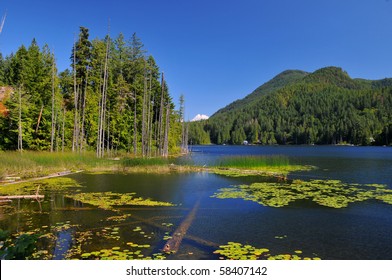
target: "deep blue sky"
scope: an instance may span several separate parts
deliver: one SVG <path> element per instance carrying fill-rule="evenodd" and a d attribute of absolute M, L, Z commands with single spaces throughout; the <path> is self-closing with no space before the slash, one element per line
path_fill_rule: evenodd
<path fill-rule="evenodd" d="M 79 33 L 79 26 L 89 27 L 91 39 L 105 37 L 109 17 L 111 22 L 111 36 L 117 36 L 121 31 L 128 39 L 135 31 L 142 40 L 149 54 L 153 55 L 168 81 L 170 92 L 177 105 L 180 94 L 185 94 L 187 117 L 191 119 L 198 113 L 210 115 L 231 102 L 247 95 L 260 85 L 286 69 L 296 69 L 311 71 L 327 66 L 341 66 L 352 77 L 379 79 L 392 76 L 392 1 L 386 0 L 244 0 L 238 1 L 188 0 L 113 0 L 109 1 L 75 0 L 62 1 L 0 0 L 0 15 L 7 11 L 7 18 L 0 39 L 0 52 L 6 55 L 16 51 L 22 44 L 28 46 L 35 37 L 41 46 L 46 43 L 55 51 L 59 70 L 69 68 L 69 59 L 74 38 Z"/>

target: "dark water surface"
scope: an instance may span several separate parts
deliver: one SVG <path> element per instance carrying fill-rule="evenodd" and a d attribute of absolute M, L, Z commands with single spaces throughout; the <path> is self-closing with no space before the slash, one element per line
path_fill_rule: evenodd
<path fill-rule="evenodd" d="M 127 242 L 152 245 L 149 249 L 143 252 L 146 256 L 161 251 L 165 243 L 164 236 L 172 233 L 184 220 L 195 204 L 200 200 L 200 205 L 177 254 L 168 257 L 174 259 L 217 259 L 213 252 L 217 247 L 231 241 L 254 246 L 258 248 L 269 248 L 272 254 L 283 254 L 301 250 L 305 256 L 316 256 L 322 259 L 392 259 L 392 205 L 373 200 L 351 204 L 346 208 L 337 209 L 321 206 L 307 201 L 297 202 L 281 208 L 266 207 L 254 202 L 237 199 L 219 199 L 210 197 L 220 188 L 241 184 L 248 184 L 265 180 L 256 177 L 232 178 L 201 172 L 195 173 L 157 175 L 153 174 L 77 174 L 70 176 L 84 186 L 83 192 L 110 192 L 124 193 L 135 192 L 138 196 L 175 203 L 176 207 L 123 207 L 116 213 L 80 203 L 68 198 L 53 196 L 41 205 L 33 202 L 24 202 L 18 206 L 21 211 L 16 214 L 8 215 L 4 213 L 0 222 L 0 226 L 11 231 L 26 231 L 37 225 L 44 228 L 59 225 L 57 245 L 53 252 L 54 258 L 62 259 L 76 241 L 70 237 L 78 231 L 91 233 L 89 241 L 83 243 L 82 252 L 111 248 L 115 246 L 125 248 Z M 373 184 L 383 184 L 392 189 L 392 149 L 385 147 L 288 146 L 194 146 L 189 159 L 195 164 L 208 166 L 213 164 L 223 157 L 233 155 L 279 155 L 286 156 L 292 164 L 300 164 L 316 166 L 315 170 L 290 174 L 290 177 L 304 180 L 317 179 L 333 179 L 348 183 Z M 106 227 L 118 227 L 118 238 L 103 238 Z M 107 221 L 108 217 L 122 214 L 132 214 L 124 221 L 119 222 Z M 165 223 L 174 224 L 169 230 L 158 226 Z M 141 227 L 145 235 L 133 231 L 137 225 Z M 79 226 L 61 229 L 63 223 Z M 285 236 L 281 240 L 278 236 Z"/>

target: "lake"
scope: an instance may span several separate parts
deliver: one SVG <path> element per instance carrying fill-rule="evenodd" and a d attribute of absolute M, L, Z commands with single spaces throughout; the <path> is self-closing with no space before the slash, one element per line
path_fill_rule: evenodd
<path fill-rule="evenodd" d="M 392 205 L 373 199 L 351 203 L 343 208 L 326 207 L 307 200 L 300 200 L 283 207 L 271 207 L 243 199 L 219 199 L 212 196 L 222 188 L 277 180 L 273 178 L 255 176 L 234 178 L 205 172 L 164 174 L 91 174 L 81 173 L 68 176 L 82 185 L 81 192 L 86 193 L 92 192 L 135 193 L 139 196 L 153 200 L 174 203 L 172 207 L 123 206 L 108 210 L 78 201 L 59 193 L 47 193 L 43 202 L 21 200 L 13 202 L 14 211 L 1 208 L 0 227 L 13 233 L 30 231 L 48 235 L 48 239 L 40 239 L 38 244 L 42 252 L 35 257 L 44 259 L 85 258 L 101 258 L 105 254 L 110 257 L 127 258 L 162 258 L 162 250 L 170 238 L 178 234 L 178 228 L 186 231 L 175 254 L 164 256 L 168 259 L 218 259 L 219 255 L 213 253 L 219 246 L 234 242 L 268 249 L 271 255 L 293 255 L 295 251 L 302 256 L 326 259 L 392 259 Z M 351 184 L 381 184 L 392 190 L 392 149 L 387 147 L 313 146 L 193 146 L 191 155 L 179 160 L 207 167 L 217 162 L 224 156 L 243 155 L 284 156 L 293 164 L 316 166 L 312 171 L 290 173 L 288 179 L 313 180 L 336 180 Z"/>

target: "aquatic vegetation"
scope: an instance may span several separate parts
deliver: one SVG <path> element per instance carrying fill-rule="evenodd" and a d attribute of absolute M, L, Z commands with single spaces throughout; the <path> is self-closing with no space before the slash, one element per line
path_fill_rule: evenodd
<path fill-rule="evenodd" d="M 82 187 L 77 181 L 71 178 L 65 177 L 58 177 L 54 178 L 25 182 L 15 183 L 17 184 L 4 185 L 0 187 L 0 195 L 28 195 L 36 192 L 38 187 L 40 192 L 63 192 L 67 191 L 71 189 L 76 191 Z"/>
<path fill-rule="evenodd" d="M 364 185 L 343 183 L 337 180 L 314 180 L 308 181 L 294 180 L 290 182 L 268 182 L 256 183 L 249 185 L 241 185 L 228 188 L 222 188 L 211 197 L 223 199 L 232 198 L 239 198 L 255 202 L 265 206 L 276 207 L 281 207 L 289 205 L 292 202 L 299 200 L 310 200 L 315 202 L 320 205 L 333 208 L 340 208 L 347 207 L 350 203 L 374 199 L 382 201 L 386 203 L 392 204 L 392 190 L 386 188 L 386 186 L 373 184 Z"/>
<path fill-rule="evenodd" d="M 281 166 L 285 166 L 289 165 L 289 159 L 284 156 L 228 156 L 220 158 L 220 159 L 217 165 L 219 167 L 241 168 L 246 169 L 257 169 L 261 167 Z"/>
<path fill-rule="evenodd" d="M 121 162 L 122 166 L 127 167 L 134 167 L 139 166 L 137 167 L 144 166 L 157 166 L 166 165 L 174 163 L 174 160 L 169 158 L 155 157 L 157 158 L 146 158 L 132 157 L 134 158 L 127 157 L 129 158 L 124 158 Z"/>
<path fill-rule="evenodd" d="M 279 176 L 283 177 L 288 175 L 290 172 L 303 171 L 308 171 L 315 168 L 311 166 L 294 165 L 290 164 L 287 157 L 279 156 L 233 156 L 222 158 L 218 164 L 209 170 L 215 174 L 233 177 L 256 176 Z"/>
<path fill-rule="evenodd" d="M 95 251 L 81 254 L 81 258 L 84 259 L 107 260 L 150 260 L 157 259 L 161 260 L 166 259 L 164 255 L 160 253 L 155 254 L 151 257 L 146 256 L 139 251 L 131 251 L 127 249 L 121 250 L 121 248 L 119 247 L 114 247 L 110 249 L 103 249 L 99 251 Z"/>
<path fill-rule="evenodd" d="M 162 226 L 171 227 L 175 224 L 171 223 L 164 223 L 166 222 L 162 223 Z"/>
<path fill-rule="evenodd" d="M 282 235 L 284 236 L 276 236 L 273 238 L 278 239 L 283 239 L 287 238 L 287 235 Z"/>
<path fill-rule="evenodd" d="M 127 242 L 126 245 L 129 247 L 126 249 L 122 249 L 119 245 L 111 248 L 107 248 L 95 251 L 79 253 L 79 256 L 75 255 L 73 257 L 84 259 L 101 260 L 151 260 L 155 259 L 158 260 L 162 260 L 166 258 L 163 253 L 155 253 L 150 256 L 145 255 L 148 251 L 145 250 L 150 250 L 151 245 L 147 244 L 139 244 L 131 242 Z"/>
<path fill-rule="evenodd" d="M 148 198 L 146 199 L 139 197 L 135 197 L 136 193 L 124 193 L 102 192 L 96 192 L 94 193 L 79 193 L 71 195 L 66 196 L 77 201 L 88 204 L 93 205 L 106 210 L 114 210 L 115 205 L 116 206 L 166 206 L 166 207 L 175 205 L 169 202 L 155 201 Z"/>
<path fill-rule="evenodd" d="M 0 230 L 0 258 L 5 259 L 33 259 L 48 260 L 53 258 L 54 248 L 58 249 L 62 249 L 62 245 L 63 241 L 60 233 L 76 228 L 78 225 L 72 225 L 69 220 L 62 223 L 59 222 L 51 226 L 44 225 L 40 227 L 32 227 L 32 225 L 28 225 L 28 229 L 11 234 Z"/>
<path fill-rule="evenodd" d="M 38 239 L 38 235 L 33 233 L 25 233 L 19 234 L 16 238 L 12 238 L 7 236 L 2 233 L 1 245 L 0 252 L 0 258 L 9 260 L 13 259 L 20 260 L 28 259 L 33 257 L 33 254 L 36 249 L 36 244 Z"/>
<path fill-rule="evenodd" d="M 271 255 L 269 248 L 257 248 L 253 246 L 249 245 L 244 245 L 240 243 L 233 242 L 229 242 L 225 245 L 221 245 L 218 250 L 214 251 L 214 254 L 219 254 L 221 259 L 238 260 L 257 260 L 261 259 L 276 260 L 294 260 L 309 259 L 317 260 L 321 258 L 315 257 L 306 257 L 302 256 L 302 250 L 297 250 L 292 254 L 285 254 Z"/>
<path fill-rule="evenodd" d="M 123 222 L 124 221 L 133 214 L 125 214 L 123 215 L 119 215 L 107 217 L 106 220 L 107 221 Z"/>

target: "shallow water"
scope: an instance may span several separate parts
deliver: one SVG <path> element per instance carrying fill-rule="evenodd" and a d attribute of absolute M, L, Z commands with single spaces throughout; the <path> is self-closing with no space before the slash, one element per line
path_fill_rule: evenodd
<path fill-rule="evenodd" d="M 139 255 L 148 256 L 161 252 L 166 242 L 165 237 L 171 235 L 180 224 L 184 221 L 196 202 L 200 201 L 200 205 L 176 254 L 168 255 L 168 259 L 215 259 L 219 257 L 212 252 L 219 246 L 231 241 L 254 246 L 258 248 L 268 248 L 272 254 L 291 254 L 296 250 L 302 250 L 304 256 L 317 257 L 324 259 L 392 259 L 392 205 L 373 200 L 353 203 L 346 208 L 336 209 L 318 205 L 308 201 L 298 201 L 282 208 L 275 208 L 263 206 L 254 202 L 240 199 L 219 199 L 210 197 L 220 188 L 274 179 L 255 177 L 232 178 L 202 172 L 198 173 L 166 174 L 76 174 L 69 176 L 83 185 L 82 192 L 107 192 L 126 193 L 135 192 L 140 197 L 175 203 L 175 207 L 116 207 L 117 212 L 102 209 L 67 198 L 60 194 L 46 194 L 45 200 L 39 204 L 35 201 L 15 201 L 12 206 L 19 211 L 7 213 L 7 209 L 2 209 L 0 228 L 13 232 L 23 232 L 35 230 L 41 234 L 55 231 L 55 245 L 38 244 L 50 251 L 49 258 L 61 259 L 70 256 L 67 252 L 78 244 L 80 251 L 71 256 L 79 259 L 82 253 L 120 247 L 120 251 L 131 247 L 126 243 L 146 244 L 150 246 L 139 250 Z M 392 149 L 384 147 L 285 146 L 194 146 L 188 160 L 198 165 L 211 165 L 219 160 L 222 156 L 237 155 L 281 155 L 287 157 L 291 163 L 317 166 L 315 170 L 290 174 L 289 178 L 306 180 L 315 179 L 333 179 L 348 183 L 373 184 L 383 184 L 392 189 Z M 109 217 L 132 214 L 121 221 L 115 221 Z"/>

